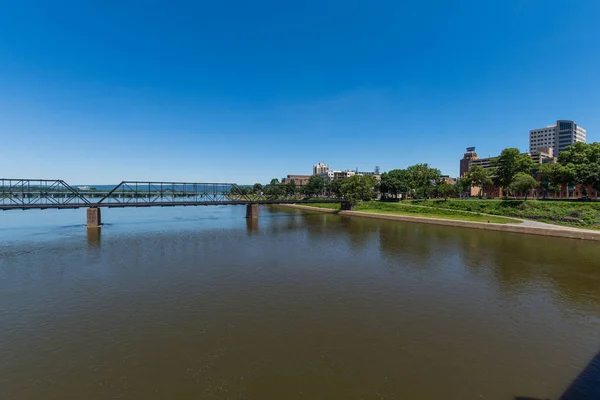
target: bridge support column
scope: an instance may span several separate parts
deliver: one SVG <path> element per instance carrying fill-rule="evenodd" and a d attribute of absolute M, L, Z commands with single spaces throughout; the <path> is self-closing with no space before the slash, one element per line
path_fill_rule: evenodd
<path fill-rule="evenodd" d="M 101 215 L 100 208 L 95 207 L 91 207 L 87 209 L 87 223 L 86 227 L 89 228 L 97 228 L 101 226 Z"/>
<path fill-rule="evenodd" d="M 246 218 L 251 219 L 257 219 L 258 217 L 258 204 L 249 204 L 247 205 L 246 214 Z"/>
<path fill-rule="evenodd" d="M 344 210 L 351 211 L 355 208 L 354 207 L 351 203 L 347 202 L 343 202 L 342 204 L 341 202 L 341 208 L 339 209 Z"/>

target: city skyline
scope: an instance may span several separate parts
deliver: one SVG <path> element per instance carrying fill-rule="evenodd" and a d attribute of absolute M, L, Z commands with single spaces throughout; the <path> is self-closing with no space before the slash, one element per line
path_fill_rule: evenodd
<path fill-rule="evenodd" d="M 316 160 L 326 160 L 329 165 L 368 170 L 379 164 L 382 172 L 424 162 L 451 176 L 459 176 L 458 161 L 467 146 L 476 146 L 482 157 L 496 155 L 507 146 L 529 151 L 529 131 L 563 119 L 576 121 L 587 129 L 587 143 L 600 141 L 600 82 L 594 77 L 600 65 L 595 38 L 600 37 L 600 3 L 591 0 L 572 3 L 556 1 L 509 1 L 498 4 L 470 1 L 458 5 L 440 1 L 432 4 L 308 2 L 298 6 L 269 1 L 253 5 L 180 2 L 175 6 L 163 1 L 149 5 L 66 2 L 61 8 L 42 1 L 5 5 L 0 20 L 0 73 L 0 134 L 3 140 L 0 174 L 4 177 L 58 178 L 79 184 L 111 184 L 123 179 L 237 182 L 245 185 L 295 173 L 308 173 Z M 538 22 L 569 20 L 577 23 L 553 25 L 553 30 L 539 29 Z M 557 53 L 569 58 L 570 62 L 556 62 Z"/>

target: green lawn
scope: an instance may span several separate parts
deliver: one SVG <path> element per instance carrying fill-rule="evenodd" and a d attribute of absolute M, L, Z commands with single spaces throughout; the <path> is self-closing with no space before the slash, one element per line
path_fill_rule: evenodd
<path fill-rule="evenodd" d="M 600 229 L 600 202 L 592 202 L 541 200 L 489 200 L 471 199 L 467 200 L 450 199 L 446 200 L 409 200 L 399 203 L 410 205 L 424 206 L 436 209 L 448 209 L 482 213 L 533 220 L 561 225 L 586 228 Z"/>
<path fill-rule="evenodd" d="M 498 216 L 489 216 L 454 210 L 448 210 L 420 207 L 415 207 L 408 204 L 379 202 L 372 201 L 360 203 L 355 209 L 355 211 L 374 213 L 399 215 L 419 217 L 434 218 L 453 220 L 496 223 L 502 224 L 509 223 L 520 223 L 520 221 Z M 331 209 L 339 209 L 340 204 L 318 203 L 309 205 L 315 207 Z"/>
<path fill-rule="evenodd" d="M 340 208 L 340 204 L 338 203 L 310 203 L 301 205 L 306 206 L 312 207 L 312 206 L 320 208 L 334 209 L 339 210 Z"/>
<path fill-rule="evenodd" d="M 489 214 L 500 217 L 527 219 L 559 225 L 591 229 L 600 229 L 600 202 L 541 200 L 501 200 L 475 199 L 463 200 L 455 199 L 441 200 L 436 199 L 432 200 L 407 200 L 399 202 L 379 202 L 373 201 L 361 203 L 356 207 L 356 211 L 390 213 L 410 215 L 428 216 L 438 218 L 455 219 L 479 221 L 487 221 L 489 217 L 476 214 Z M 319 204 L 318 207 L 337 208 L 337 205 L 327 204 Z M 493 222 L 503 223 L 502 220 Z"/>

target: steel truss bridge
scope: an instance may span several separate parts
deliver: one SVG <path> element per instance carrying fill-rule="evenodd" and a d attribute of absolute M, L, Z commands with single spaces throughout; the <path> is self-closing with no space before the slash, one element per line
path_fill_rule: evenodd
<path fill-rule="evenodd" d="M 230 183 L 155 182 L 123 181 L 109 190 L 98 190 L 86 187 L 74 188 L 62 180 L 26 179 L 0 179 L 0 210 L 56 209 L 137 207 L 170 206 L 235 205 L 313 203 L 343 203 L 342 199 L 333 197 L 309 198 L 302 194 L 301 188 L 288 185 L 266 185 L 260 190 L 255 191 L 248 187 Z"/>

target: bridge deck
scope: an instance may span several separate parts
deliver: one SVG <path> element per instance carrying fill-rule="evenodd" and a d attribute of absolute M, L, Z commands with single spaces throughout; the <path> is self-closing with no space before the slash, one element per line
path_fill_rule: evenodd
<path fill-rule="evenodd" d="M 138 208 L 151 207 L 197 206 L 232 205 L 241 205 L 256 204 L 265 205 L 288 204 L 335 203 L 342 203 L 341 199 L 313 199 L 309 200 L 243 200 L 221 201 L 177 201 L 155 202 L 125 202 L 119 203 L 115 202 L 101 203 L 84 203 L 62 204 L 0 204 L 0 210 L 5 211 L 9 210 L 48 209 L 72 209 L 96 207 L 101 208 L 119 208 L 134 207 Z"/>
<path fill-rule="evenodd" d="M 267 185 L 258 187 L 240 186 L 233 183 L 156 182 L 148 181 L 123 181 L 116 186 L 98 190 L 86 186 L 75 188 L 62 180 L 0 179 L 0 210 L 101 208 L 151 207 L 229 205 L 315 203 L 323 202 L 332 203 L 342 203 L 344 200 L 330 196 L 315 199 L 315 194 L 305 188 L 286 184 Z M 327 192 L 322 188 L 317 197 L 321 197 Z"/>

